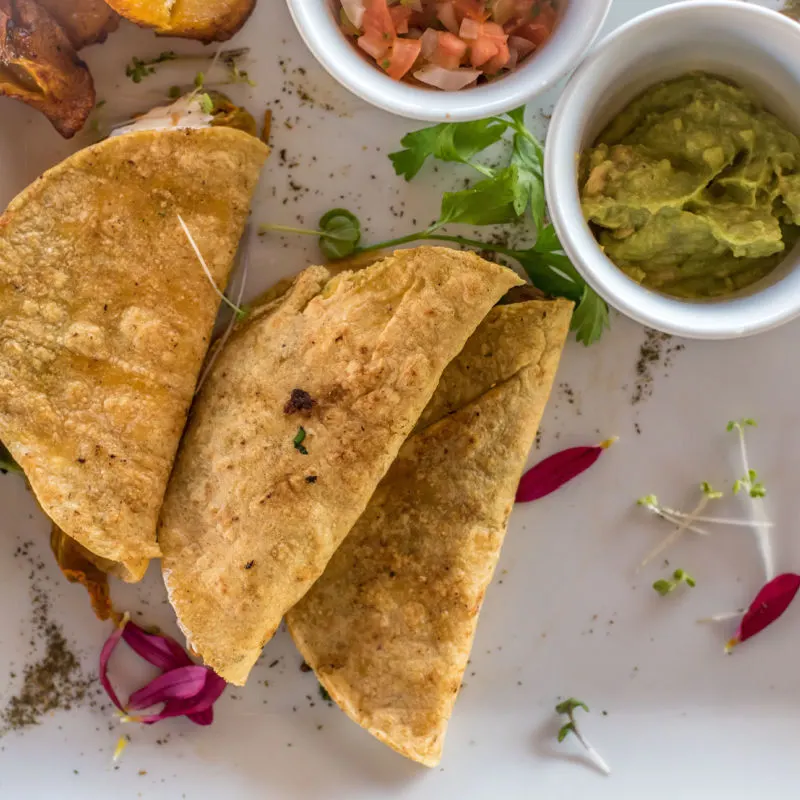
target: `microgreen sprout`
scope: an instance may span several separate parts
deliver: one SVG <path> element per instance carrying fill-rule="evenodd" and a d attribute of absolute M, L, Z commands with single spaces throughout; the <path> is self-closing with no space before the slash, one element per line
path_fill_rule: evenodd
<path fill-rule="evenodd" d="M 303 443 L 307 437 L 307 431 L 301 426 L 300 426 L 295 437 L 294 436 L 293 443 L 295 449 L 303 455 L 308 455 L 308 451 Z"/>
<path fill-rule="evenodd" d="M 691 588 L 696 587 L 696 580 L 682 569 L 676 569 L 673 574 L 671 579 L 661 579 L 654 582 L 653 588 L 659 595 L 664 596 L 671 593 L 679 586 L 684 583 Z"/>
<path fill-rule="evenodd" d="M 126 76 L 130 78 L 133 82 L 138 84 L 146 77 L 155 73 L 157 65 L 170 61 L 176 60 L 178 56 L 174 51 L 164 51 L 155 58 L 143 60 L 137 57 L 133 57 L 131 62 L 126 66 Z"/>
<path fill-rule="evenodd" d="M 757 427 L 756 421 L 750 417 L 731 421 L 727 424 L 727 431 L 736 433 L 739 442 L 743 476 L 734 482 L 732 489 L 734 494 L 745 492 L 751 500 L 753 515 L 752 526 L 755 531 L 767 582 L 771 581 L 775 576 L 774 558 L 769 533 L 770 524 L 763 506 L 763 499 L 766 494 L 765 486 L 759 479 L 758 473 L 750 465 L 745 438 L 745 428 Z"/>
<path fill-rule="evenodd" d="M 584 748 L 592 761 L 605 775 L 610 775 L 611 771 L 608 765 L 582 733 L 575 718 L 575 710 L 582 709 L 588 713 L 590 708 L 583 702 L 574 698 L 570 698 L 558 704 L 555 708 L 556 713 L 567 716 L 569 721 L 560 728 L 557 738 L 560 744 L 572 733 Z"/>
<path fill-rule="evenodd" d="M 217 285 L 197 244 L 182 216 L 177 214 L 180 225 L 190 244 L 206 276 L 216 293 L 226 305 L 234 311 L 239 319 L 243 319 L 247 314 L 246 310 L 240 307 L 227 298 Z"/>
<path fill-rule="evenodd" d="M 693 510 L 687 514 L 681 512 L 675 513 L 669 513 L 673 510 L 663 509 L 659 506 L 656 495 L 648 495 L 639 499 L 638 504 L 650 509 L 666 520 L 676 525 L 675 530 L 669 535 L 644 558 L 640 565 L 640 570 L 665 550 L 677 542 L 689 530 L 706 535 L 708 531 L 702 528 L 698 528 L 694 523 L 701 519 L 701 513 L 710 501 L 718 499 L 722 494 L 714 490 L 707 481 L 700 484 L 701 498 Z"/>
<path fill-rule="evenodd" d="M 206 93 L 200 93 L 197 97 L 201 110 L 206 114 L 211 114 L 214 110 L 214 103 L 210 95 Z"/>
<path fill-rule="evenodd" d="M 0 473 L 11 472 L 17 472 L 22 473 L 21 469 L 5 446 L 0 441 Z"/>

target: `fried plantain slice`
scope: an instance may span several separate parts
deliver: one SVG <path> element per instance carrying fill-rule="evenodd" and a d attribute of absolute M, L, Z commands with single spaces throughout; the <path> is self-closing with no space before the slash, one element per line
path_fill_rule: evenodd
<path fill-rule="evenodd" d="M 159 34 L 177 37 L 195 39 L 208 43 L 228 40 L 241 29 L 254 9 L 256 0 L 106 0 L 109 6 L 125 18 L 139 25 L 155 29 Z"/>
<path fill-rule="evenodd" d="M 89 45 L 104 42 L 109 34 L 118 28 L 120 18 L 112 8 L 103 0 L 36 0 L 56 21 L 65 31 L 76 51 Z"/>
<path fill-rule="evenodd" d="M 66 34 L 53 18 L 32 0 L 0 0 L 0 94 L 20 100 L 45 114 L 59 133 L 68 139 L 82 128 L 95 103 L 95 92 L 92 78 L 86 65 L 77 55 Z"/>

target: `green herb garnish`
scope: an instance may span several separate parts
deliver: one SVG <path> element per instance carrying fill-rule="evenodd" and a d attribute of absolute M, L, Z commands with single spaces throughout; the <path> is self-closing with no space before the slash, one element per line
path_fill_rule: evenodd
<path fill-rule="evenodd" d="M 585 282 L 565 255 L 552 225 L 545 225 L 545 206 L 542 146 L 525 125 L 523 107 L 503 115 L 467 123 L 443 123 L 410 133 L 401 140 L 403 149 L 389 155 L 397 174 L 409 181 L 416 176 L 429 158 L 468 165 L 480 173 L 483 179 L 464 190 L 444 193 L 438 219 L 425 229 L 392 240 L 360 247 L 361 227 L 356 215 L 338 208 L 323 217 L 318 230 L 312 231 L 277 225 L 263 225 L 259 232 L 277 231 L 318 235 L 324 255 L 333 260 L 425 240 L 440 241 L 497 253 L 518 261 L 534 285 L 549 295 L 568 298 L 576 304 L 571 326 L 578 340 L 587 345 L 599 339 L 609 323 L 607 305 Z M 441 232 L 444 227 L 455 223 L 476 226 L 514 224 L 525 220 L 529 214 L 537 234 L 534 246 L 517 249 Z M 507 164 L 493 169 L 473 159 L 483 151 L 507 139 L 507 133 L 512 133 Z M 341 228 L 331 229 L 322 223 L 336 219 Z"/>
<path fill-rule="evenodd" d="M 305 429 L 301 426 L 300 426 L 295 437 L 294 438 L 293 442 L 295 449 L 299 451 L 302 455 L 308 455 L 308 451 L 303 443 L 307 436 Z"/>
<path fill-rule="evenodd" d="M 211 114 L 214 110 L 215 106 L 213 101 L 209 94 L 205 93 L 202 93 L 196 96 L 201 109 L 205 114 Z"/>
<path fill-rule="evenodd" d="M 324 702 L 332 702 L 332 698 L 331 696 L 324 686 L 320 682 L 319 687 L 319 693 Z"/>
<path fill-rule="evenodd" d="M 126 76 L 130 78 L 133 82 L 138 84 L 146 77 L 155 73 L 157 65 L 170 61 L 176 60 L 178 57 L 176 53 L 172 51 L 164 51 L 155 58 L 144 60 L 134 56 L 132 60 L 126 67 Z"/>
<path fill-rule="evenodd" d="M 574 735 L 584 748 L 593 762 L 604 774 L 609 775 L 611 771 L 608 765 L 581 732 L 575 718 L 575 710 L 582 709 L 588 713 L 590 708 L 583 702 L 574 698 L 570 698 L 558 704 L 555 708 L 556 713 L 567 716 L 569 721 L 560 728 L 557 737 L 559 743 L 563 742 L 570 734 Z"/>
<path fill-rule="evenodd" d="M 691 588 L 696 587 L 696 580 L 682 569 L 676 569 L 673 574 L 671 579 L 664 579 L 658 580 L 653 584 L 653 588 L 659 595 L 664 596 L 671 593 L 680 585 L 684 583 Z"/>

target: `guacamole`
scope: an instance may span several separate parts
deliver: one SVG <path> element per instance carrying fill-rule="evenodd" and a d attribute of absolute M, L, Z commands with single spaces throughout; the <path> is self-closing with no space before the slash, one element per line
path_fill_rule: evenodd
<path fill-rule="evenodd" d="M 706 298 L 729 294 L 757 282 L 775 268 L 800 235 L 800 139 L 745 90 L 714 76 L 695 73 L 652 87 L 626 107 L 600 135 L 594 147 L 581 156 L 580 183 L 583 212 L 608 257 L 632 279 L 658 291 L 683 298 Z"/>

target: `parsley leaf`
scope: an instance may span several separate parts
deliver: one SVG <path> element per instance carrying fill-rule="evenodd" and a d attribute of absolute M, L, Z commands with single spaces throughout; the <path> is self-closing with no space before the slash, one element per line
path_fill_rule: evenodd
<path fill-rule="evenodd" d="M 575 332 L 577 340 L 588 346 L 601 338 L 604 331 L 610 327 L 608 306 L 587 284 L 573 314 L 571 325 L 571 329 Z"/>
<path fill-rule="evenodd" d="M 501 118 L 492 117 L 474 122 L 458 123 L 442 123 L 407 134 L 400 142 L 405 149 L 389 155 L 397 174 L 409 180 L 415 177 L 430 156 L 443 161 L 471 164 L 471 158 L 500 140 L 508 129 L 509 123 Z M 478 167 L 484 174 L 491 175 L 491 170 Z"/>
<path fill-rule="evenodd" d="M 475 225 L 505 224 L 516 220 L 515 202 L 517 194 L 518 176 L 517 167 L 511 166 L 499 172 L 494 177 L 483 180 L 468 189 L 457 192 L 448 192 L 443 195 L 440 218 L 434 228 L 438 228 L 451 223 L 459 223 Z"/>
<path fill-rule="evenodd" d="M 543 151 L 537 143 L 517 133 L 514 137 L 511 164 L 517 167 L 518 175 L 517 195 L 515 201 L 515 210 L 519 216 L 523 215 L 526 209 L 530 203 L 533 220 L 537 231 L 542 228 L 545 214 L 545 207 Z"/>

